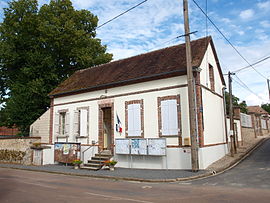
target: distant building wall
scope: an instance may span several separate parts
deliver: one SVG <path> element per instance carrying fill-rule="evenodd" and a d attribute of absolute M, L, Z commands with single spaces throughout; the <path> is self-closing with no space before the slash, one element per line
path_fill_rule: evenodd
<path fill-rule="evenodd" d="M 10 128 L 2 126 L 0 128 L 0 134 L 1 138 L 3 136 L 14 136 L 18 134 L 19 132 L 20 131 L 16 128 Z"/>
<path fill-rule="evenodd" d="M 50 113 L 50 109 L 48 109 L 45 113 L 38 118 L 30 127 L 30 137 L 41 137 L 41 143 L 49 143 L 49 129 Z"/>

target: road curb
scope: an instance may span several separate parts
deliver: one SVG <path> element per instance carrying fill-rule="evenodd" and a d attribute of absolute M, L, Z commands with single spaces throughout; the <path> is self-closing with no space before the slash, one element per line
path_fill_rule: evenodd
<path fill-rule="evenodd" d="M 141 178 L 123 177 L 108 176 L 102 175 L 101 175 L 79 174 L 67 172 L 42 170 L 16 167 L 10 167 L 0 166 L 0 168 L 10 168 L 14 169 L 31 171 L 40 172 L 44 172 L 54 174 L 69 175 L 83 177 L 87 177 L 104 179 L 117 180 L 131 181 L 155 183 L 162 182 L 168 182 L 166 183 L 172 182 L 176 182 L 189 181 L 193 180 L 206 178 L 211 176 L 215 176 L 223 173 L 231 169 L 236 166 L 252 153 L 255 150 L 267 140 L 270 138 L 263 138 L 255 144 L 250 148 L 242 155 L 238 158 L 234 160 L 227 166 L 216 169 L 218 170 L 212 171 L 208 171 L 202 174 L 198 175 L 180 178 L 168 179 L 145 179 Z"/>

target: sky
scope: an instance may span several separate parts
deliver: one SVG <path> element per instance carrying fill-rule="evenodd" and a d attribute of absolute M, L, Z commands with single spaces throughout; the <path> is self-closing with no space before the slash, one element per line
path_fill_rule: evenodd
<path fill-rule="evenodd" d="M 97 37 L 101 39 L 103 45 L 107 45 L 108 52 L 114 54 L 114 60 L 125 58 L 170 46 L 182 43 L 184 42 L 184 38 L 173 39 L 178 36 L 184 34 L 184 22 L 183 15 L 182 0 L 147 0 L 145 3 L 113 21 L 97 29 Z M 270 55 L 270 0 L 196 0 L 202 9 L 207 12 L 208 16 L 217 26 L 230 42 L 249 63 L 252 64 Z M 238 70 L 249 65 L 246 61 L 240 57 L 237 53 L 222 36 L 212 25 L 194 3 L 193 0 L 189 0 L 189 9 L 190 31 L 198 31 L 190 37 L 192 40 L 211 35 L 213 39 L 219 60 L 224 74 Z M 270 58 L 257 65 L 253 66 L 257 72 L 251 67 L 237 73 L 233 78 L 233 94 L 242 100 L 246 101 L 248 105 L 260 105 L 263 103 L 270 103 L 269 98 L 266 78 L 270 78 Z M 100 25 L 128 9 L 143 1 L 144 0 L 72 0 L 73 6 L 77 9 L 86 9 L 98 16 Z M 3 8 L 8 7 L 7 0 L 0 0 L 0 22 L 3 18 Z M 50 1 L 48 0 L 39 0 L 39 6 Z M 228 77 L 224 75 L 225 79 Z"/>

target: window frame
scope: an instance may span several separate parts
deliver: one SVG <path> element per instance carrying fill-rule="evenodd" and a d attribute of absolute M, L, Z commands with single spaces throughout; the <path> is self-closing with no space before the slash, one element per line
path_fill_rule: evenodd
<path fill-rule="evenodd" d="M 179 137 L 179 141 L 180 145 L 182 144 L 182 140 L 181 136 L 182 134 L 181 117 L 181 110 L 180 99 L 180 95 L 171 95 L 169 96 L 159 97 L 157 98 L 158 102 L 157 101 L 158 115 L 158 131 L 159 137 Z M 162 123 L 161 106 L 161 102 L 168 100 L 176 100 L 177 108 L 177 113 L 178 129 L 178 134 L 176 135 L 162 135 Z"/>
<path fill-rule="evenodd" d="M 69 137 L 70 133 L 70 129 L 66 129 L 67 125 L 68 125 L 69 128 L 70 126 L 70 120 L 69 113 L 68 109 L 61 109 L 60 111 L 59 109 L 55 115 L 57 114 L 58 124 L 58 130 L 55 129 L 56 138 L 57 137 Z M 64 117 L 61 115 L 65 115 L 64 118 L 64 122 L 65 120 L 64 125 L 62 121 L 63 121 L 62 117 Z"/>
<path fill-rule="evenodd" d="M 139 100 L 135 100 L 127 101 L 125 103 L 125 134 L 126 138 L 144 138 L 144 110 L 143 99 Z M 140 104 L 140 110 L 141 126 L 141 136 L 129 136 L 128 133 L 128 105 L 132 105 L 130 104 Z"/>
<path fill-rule="evenodd" d="M 78 124 L 78 132 L 75 132 L 74 126 L 75 124 L 75 114 L 74 112 L 73 128 L 73 133 L 76 134 L 76 137 L 79 138 L 89 137 L 90 133 L 90 121 L 89 117 L 90 113 L 89 107 L 78 107 L 75 111 L 79 112 L 78 113 L 77 117 L 78 116 L 77 120 L 78 122 L 77 126 Z M 86 110 L 87 112 L 87 125 L 86 123 L 87 128 L 87 132 L 86 134 L 88 135 L 81 135 L 81 110 Z"/>

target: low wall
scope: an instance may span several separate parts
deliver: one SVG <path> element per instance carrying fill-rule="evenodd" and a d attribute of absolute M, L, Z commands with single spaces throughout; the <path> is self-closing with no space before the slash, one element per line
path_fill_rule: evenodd
<path fill-rule="evenodd" d="M 242 131 L 243 141 L 244 143 L 248 143 L 249 141 L 254 139 L 255 137 L 255 133 L 254 128 L 250 128 L 242 127 Z"/>
<path fill-rule="evenodd" d="M 269 131 L 264 129 L 262 131 L 263 135 L 270 135 Z"/>
<path fill-rule="evenodd" d="M 32 164 L 32 162 L 33 150 L 29 147 L 32 146 L 32 143 L 40 143 L 41 140 L 40 137 L 29 137 L 25 138 L 0 138 L 0 162 L 14 163 L 18 163 L 28 165 Z"/>

